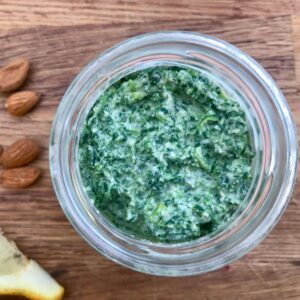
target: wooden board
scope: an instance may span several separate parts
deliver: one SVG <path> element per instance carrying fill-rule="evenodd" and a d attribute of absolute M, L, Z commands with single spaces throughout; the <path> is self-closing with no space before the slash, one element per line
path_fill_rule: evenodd
<path fill-rule="evenodd" d="M 72 0 L 0 0 L 0 29 L 39 25 L 72 25 L 98 23 L 102 25 L 124 23 L 130 24 L 134 22 L 144 23 L 154 21 L 159 22 L 164 21 L 200 19 L 205 20 L 225 18 L 257 16 L 269 16 L 288 15 L 293 13 L 300 8 L 297 0 L 211 0 L 207 1 L 195 0 L 111 0 L 107 1 L 103 0 Z"/>
<path fill-rule="evenodd" d="M 104 258 L 86 244 L 74 230 L 64 216 L 55 197 L 51 183 L 48 164 L 48 146 L 51 124 L 58 104 L 67 87 L 83 66 L 103 50 L 128 37 L 145 32 L 168 29 L 192 30 L 207 33 L 229 41 L 246 51 L 259 61 L 279 83 L 289 102 L 299 128 L 299 98 L 295 75 L 295 64 L 292 40 L 292 22 L 290 16 L 274 16 L 264 13 L 274 1 L 260 1 L 262 16 L 239 18 L 216 18 L 217 13 L 223 11 L 218 8 L 215 15 L 208 15 L 204 18 L 165 18 L 158 22 L 153 15 L 148 22 L 130 22 L 130 16 L 125 21 L 96 24 L 65 26 L 41 27 L 29 27 L 25 29 L 6 29 L 0 32 L 0 65 L 12 58 L 21 56 L 29 58 L 32 63 L 32 71 L 25 88 L 37 90 L 43 94 L 40 106 L 30 114 L 20 119 L 10 117 L 3 107 L 4 98 L 0 96 L 0 143 L 6 145 L 23 136 L 29 136 L 38 139 L 43 148 L 42 156 L 35 164 L 43 168 L 43 177 L 34 187 L 23 191 L 7 190 L 0 187 L 0 225 L 7 234 L 17 242 L 25 253 L 39 262 L 67 289 L 66 299 L 78 300 L 115 299 L 225 299 L 300 299 L 300 230 L 299 205 L 300 189 L 298 185 L 286 212 L 277 227 L 263 243 L 249 254 L 235 263 L 228 269 L 224 269 L 204 275 L 185 278 L 162 278 L 141 274 L 124 268 Z M 5 24 L 3 15 L 12 1 L 1 1 L 0 24 Z M 180 4 L 174 8 L 183 11 L 199 6 L 197 1 L 191 1 L 187 9 Z M 38 5 L 39 1 L 21 1 L 21 6 Z M 64 3 L 56 1 L 53 3 L 64 13 Z M 286 10 L 293 9 L 290 1 L 280 1 L 286 4 Z M 45 10 L 44 15 L 54 19 L 55 12 L 50 10 L 49 15 Z M 254 15 L 255 8 L 248 9 L 246 15 Z M 280 14 L 279 7 L 275 2 L 276 14 Z M 125 7 L 131 7 L 130 2 L 122 2 Z M 238 1 L 226 1 L 237 5 Z M 80 10 L 79 3 L 74 10 Z M 227 7 L 225 0 L 220 2 Z M 106 10 L 113 9 L 109 4 Z M 121 11 L 119 5 L 116 10 Z"/>

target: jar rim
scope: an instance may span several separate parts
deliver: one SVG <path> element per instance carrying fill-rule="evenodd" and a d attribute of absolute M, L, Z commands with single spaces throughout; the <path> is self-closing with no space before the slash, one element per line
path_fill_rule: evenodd
<path fill-rule="evenodd" d="M 82 236 L 97 250 L 114 261 L 142 272 L 159 275 L 180 276 L 203 273 L 223 266 L 240 257 L 257 245 L 274 227 L 286 207 L 295 183 L 297 164 L 297 146 L 296 129 L 287 103 L 282 93 L 270 75 L 253 59 L 247 54 L 230 44 L 219 39 L 198 33 L 178 31 L 165 31 L 145 34 L 128 39 L 107 50 L 86 66 L 75 79 L 66 92 L 56 114 L 52 129 L 49 154 L 51 175 L 57 197 L 68 219 Z M 193 52 L 200 48 L 220 56 L 220 60 L 233 60 L 237 66 L 242 66 L 241 70 L 247 70 L 260 84 L 273 102 L 274 108 L 279 112 L 278 120 L 286 138 L 286 154 L 287 159 L 285 172 L 289 172 L 289 176 L 281 177 L 282 188 L 273 204 L 265 214 L 265 220 L 251 232 L 233 249 L 211 259 L 206 259 L 206 265 L 202 262 L 197 265 L 189 257 L 190 253 L 182 252 L 179 257 L 178 253 L 155 253 L 158 249 L 156 243 L 151 250 L 145 248 L 144 244 L 137 247 L 139 251 L 145 251 L 145 255 L 128 250 L 122 243 L 116 248 L 110 233 L 99 232 L 94 228 L 88 226 L 88 221 L 93 220 L 93 216 L 88 214 L 90 219 L 81 215 L 77 197 L 78 187 L 72 187 L 71 173 L 76 169 L 73 162 L 69 162 L 68 156 L 74 149 L 75 142 L 72 133 L 75 129 L 70 125 L 74 120 L 79 118 L 80 112 L 76 111 L 82 100 L 78 97 L 88 93 L 91 99 L 90 91 L 95 85 L 95 73 L 98 81 L 102 78 L 106 82 L 112 77 L 112 73 L 121 63 L 125 66 L 128 61 L 136 59 L 137 51 L 147 46 L 147 55 L 151 54 L 168 42 L 185 46 L 185 51 L 190 48 Z M 181 261 L 179 265 L 169 264 L 170 256 L 177 261 L 184 256 L 185 262 Z M 66 147 L 70 144 L 73 145 L 73 149 Z M 275 122 L 271 118 L 268 122 Z M 130 245 L 135 248 L 138 245 Z M 63 124 L 59 120 L 64 120 Z M 274 160 L 269 162 L 274 164 Z M 197 250 L 202 251 L 206 249 Z"/>

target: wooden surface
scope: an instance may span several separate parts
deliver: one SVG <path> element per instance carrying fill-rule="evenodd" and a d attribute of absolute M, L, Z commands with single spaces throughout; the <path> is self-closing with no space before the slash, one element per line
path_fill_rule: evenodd
<path fill-rule="evenodd" d="M 137 299 L 153 300 L 160 299 L 225 299 L 281 299 L 300 299 L 300 186 L 298 180 L 293 197 L 283 217 L 267 239 L 254 250 L 228 268 L 204 275 L 185 278 L 162 278 L 145 275 L 126 269 L 104 258 L 86 244 L 74 230 L 64 216 L 55 197 L 50 180 L 47 149 L 51 124 L 58 104 L 67 87 L 83 66 L 103 50 L 128 37 L 145 32 L 169 29 L 192 30 L 210 34 L 226 40 L 246 51 L 260 62 L 278 82 L 290 103 L 299 131 L 300 113 L 298 87 L 300 83 L 300 1 L 284 0 L 251 0 L 247 1 L 231 0 L 212 0 L 208 1 L 190 0 L 107 1 L 25 0 L 0 0 L 0 65 L 12 58 L 20 56 L 29 58 L 32 63 L 32 71 L 25 88 L 37 90 L 43 94 L 41 104 L 30 114 L 20 119 L 9 117 L 4 108 L 4 97 L 0 95 L 0 144 L 7 145 L 20 137 L 27 136 L 38 138 L 43 148 L 42 156 L 35 164 L 43 168 L 43 177 L 35 186 L 27 190 L 19 191 L 0 189 L 0 225 L 10 238 L 14 239 L 25 253 L 39 262 L 67 289 L 66 299 L 78 300 Z"/>

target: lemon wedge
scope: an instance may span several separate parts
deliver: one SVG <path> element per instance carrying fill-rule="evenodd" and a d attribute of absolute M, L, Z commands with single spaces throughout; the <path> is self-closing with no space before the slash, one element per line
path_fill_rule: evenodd
<path fill-rule="evenodd" d="M 40 265 L 33 260 L 29 259 L 19 250 L 14 242 L 8 240 L 0 230 L 0 295 L 14 295 L 23 296 L 33 300 L 58 300 L 62 299 L 64 292 L 64 288 L 57 283 Z"/>

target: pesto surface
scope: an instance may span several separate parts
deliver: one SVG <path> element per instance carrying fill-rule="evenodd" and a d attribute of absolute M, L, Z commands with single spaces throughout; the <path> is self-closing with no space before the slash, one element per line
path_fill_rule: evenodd
<path fill-rule="evenodd" d="M 197 71 L 180 67 L 162 66 L 138 71 L 119 80 L 103 92 L 88 114 L 81 133 L 79 145 L 79 158 L 80 170 L 85 190 L 98 210 L 103 214 L 117 227 L 137 237 L 158 242 L 179 242 L 192 240 L 211 233 L 230 218 L 245 197 L 251 182 L 251 164 L 253 153 L 249 138 L 249 130 L 244 112 L 236 101 L 225 94 L 222 88 Z"/>

